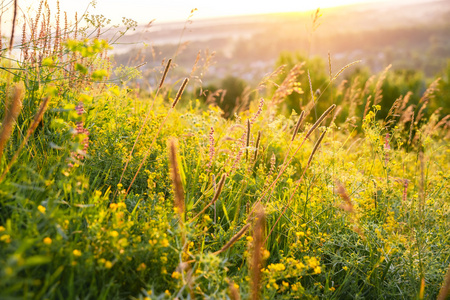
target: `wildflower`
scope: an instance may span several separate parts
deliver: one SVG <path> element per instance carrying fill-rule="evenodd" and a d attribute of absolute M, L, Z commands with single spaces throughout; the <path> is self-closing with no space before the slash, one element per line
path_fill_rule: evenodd
<path fill-rule="evenodd" d="M 146 264 L 145 263 L 141 263 L 137 268 L 136 270 L 139 271 L 145 270 L 146 268 Z"/>
<path fill-rule="evenodd" d="M 0 237 L 0 241 L 7 243 L 10 243 L 11 241 L 10 235 L 4 235 Z"/>
<path fill-rule="evenodd" d="M 168 247 L 169 245 L 169 243 L 167 239 L 163 239 L 161 242 L 161 245 L 164 247 Z"/>
<path fill-rule="evenodd" d="M 129 244 L 127 239 L 125 238 L 123 238 L 119 240 L 118 243 L 120 246 L 125 247 L 129 245 L 127 244 Z"/>
<path fill-rule="evenodd" d="M 120 234 L 116 231 L 112 231 L 111 233 L 110 231 L 110 236 L 115 237 L 116 237 Z"/>
<path fill-rule="evenodd" d="M 44 206 L 40 205 L 36 208 L 43 214 L 45 214 L 46 210 L 46 208 Z"/>
<path fill-rule="evenodd" d="M 271 271 L 284 271 L 285 269 L 285 268 L 284 264 L 280 263 L 276 263 L 278 264 L 272 264 L 268 266 L 268 269 Z"/>
<path fill-rule="evenodd" d="M 313 257 L 309 259 L 309 263 L 308 263 L 311 269 L 312 267 L 313 269 L 317 267 L 318 265 L 319 267 L 319 263 L 318 260 L 314 257 Z"/>
<path fill-rule="evenodd" d="M 179 279 L 181 277 L 181 273 L 180 273 L 176 271 L 175 270 L 172 274 L 172 278 L 177 279 Z"/>
<path fill-rule="evenodd" d="M 73 255 L 79 257 L 82 255 L 81 251 L 80 251 L 76 249 L 74 250 L 73 251 Z"/>
<path fill-rule="evenodd" d="M 113 262 L 107 261 L 105 263 L 105 268 L 109 269 L 112 268 L 113 264 L 111 263 Z"/>
<path fill-rule="evenodd" d="M 43 242 L 48 245 L 50 245 L 52 243 L 52 239 L 48 237 L 47 237 L 43 239 Z"/>
<path fill-rule="evenodd" d="M 346 266 L 345 265 L 342 269 L 346 271 L 348 270 L 348 267 Z"/>
<path fill-rule="evenodd" d="M 0 232 L 2 232 L 6 230 L 5 227 L 1 226 L 0 227 Z"/>

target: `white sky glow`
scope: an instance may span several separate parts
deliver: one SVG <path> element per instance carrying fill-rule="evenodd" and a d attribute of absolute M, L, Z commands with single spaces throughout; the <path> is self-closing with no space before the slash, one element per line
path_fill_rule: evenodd
<path fill-rule="evenodd" d="M 209 0 L 194 0 L 190 1 L 176 0 L 160 0 L 156 1 L 142 0 L 98 0 L 95 7 L 89 7 L 89 14 L 100 14 L 111 20 L 115 24 L 121 23 L 122 17 L 129 18 L 144 24 L 154 19 L 159 22 L 172 21 L 181 21 L 187 19 L 192 9 L 196 8 L 199 10 L 194 13 L 194 18 L 204 19 L 222 16 L 285 12 L 290 12 L 314 10 L 319 7 L 323 8 L 357 3 L 378 2 L 382 0 L 301 0 L 297 1 L 287 0 L 261 0 L 257 1 L 239 0 L 229 0 L 225 1 Z M 71 20 L 77 10 L 79 15 L 83 13 L 89 5 L 90 0 L 60 0 L 60 7 L 62 12 L 66 11 Z M 31 12 L 35 11 L 40 1 L 36 0 L 19 0 L 19 5 L 24 12 L 31 8 Z M 56 10 L 56 0 L 47 0 L 53 14 Z M 3 6 L 11 2 L 11 0 L 2 0 Z"/>

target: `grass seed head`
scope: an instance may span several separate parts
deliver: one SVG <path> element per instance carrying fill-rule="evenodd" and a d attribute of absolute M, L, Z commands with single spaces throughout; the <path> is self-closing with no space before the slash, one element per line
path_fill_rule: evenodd
<path fill-rule="evenodd" d="M 177 93 L 174 102 L 173 100 L 172 108 L 174 108 L 180 99 L 189 80 L 188 78 L 185 78 Z"/>
<path fill-rule="evenodd" d="M 306 134 L 305 139 L 311 135 L 314 130 L 318 127 L 327 116 L 336 106 L 335 104 L 332 104 L 319 118 L 313 125 Z"/>
<path fill-rule="evenodd" d="M 178 162 L 178 158 L 177 139 L 173 138 L 169 140 L 169 159 L 171 170 L 171 175 L 173 186 L 175 200 L 174 198 L 174 205 L 181 219 L 184 212 L 184 190 L 182 184 L 180 172 Z"/>
<path fill-rule="evenodd" d="M 23 83 L 19 83 L 15 85 L 12 96 L 7 98 L 7 104 L 6 102 L 7 110 L 3 120 L 1 129 L 0 134 L 0 160 L 3 153 L 4 148 L 12 133 L 13 128 L 19 114 L 22 108 L 22 101 L 24 94 L 24 87 Z"/>
<path fill-rule="evenodd" d="M 304 109 L 300 114 L 300 115 L 297 122 L 293 135 L 291 141 L 295 141 L 294 140 L 297 134 L 303 120 L 305 113 Z"/>

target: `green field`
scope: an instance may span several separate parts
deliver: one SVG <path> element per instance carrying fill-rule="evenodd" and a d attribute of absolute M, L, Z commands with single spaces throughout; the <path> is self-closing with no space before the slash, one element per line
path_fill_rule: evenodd
<path fill-rule="evenodd" d="M 332 63 L 285 52 L 280 58 L 279 65 L 286 65 L 284 72 L 262 75 L 261 84 L 246 90 L 225 109 L 219 92 L 210 102 L 198 96 L 199 83 L 194 78 L 174 76 L 176 56 L 155 68 L 155 82 L 150 90 L 140 89 L 135 78 L 139 76 L 139 68 L 127 68 L 115 73 L 107 52 L 110 46 L 104 40 L 86 37 L 81 28 L 63 27 L 50 33 L 36 25 L 30 39 L 15 47 L 21 54 L 14 57 L 4 43 L 0 63 L 0 299 L 437 299 L 446 299 L 450 285 L 450 119 L 449 115 L 450 65 L 439 74 L 422 82 L 405 73 L 388 69 L 373 75 L 355 68 L 357 62 L 332 72 Z M 309 100 L 299 103 L 298 95 L 303 95 Z"/>

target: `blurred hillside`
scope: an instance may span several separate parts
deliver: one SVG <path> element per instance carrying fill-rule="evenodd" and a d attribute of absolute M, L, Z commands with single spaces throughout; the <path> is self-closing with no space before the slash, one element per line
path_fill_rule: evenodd
<path fill-rule="evenodd" d="M 411 69 L 422 71 L 426 76 L 431 77 L 444 68 L 450 55 L 450 1 L 441 0 L 431 1 L 421 1 L 362 4 L 320 10 L 321 16 L 318 21 L 316 29 L 313 28 L 313 12 L 259 15 L 232 17 L 207 20 L 195 20 L 195 17 L 185 22 L 158 24 L 156 23 L 138 27 L 136 31 L 123 37 L 115 48 L 115 60 L 117 65 L 134 66 L 147 62 L 141 69 L 147 79 L 151 78 L 155 67 L 161 65 L 161 60 L 177 52 L 178 73 L 190 73 L 195 61 L 199 58 L 197 68 L 208 66 L 199 74 L 204 84 L 231 75 L 244 79 L 249 82 L 257 82 L 268 72 L 272 71 L 276 61 L 282 51 L 298 51 L 309 57 L 318 55 L 326 60 L 330 51 L 333 71 L 354 60 L 359 60 L 373 72 L 378 72 L 391 63 L 395 69 Z"/>

